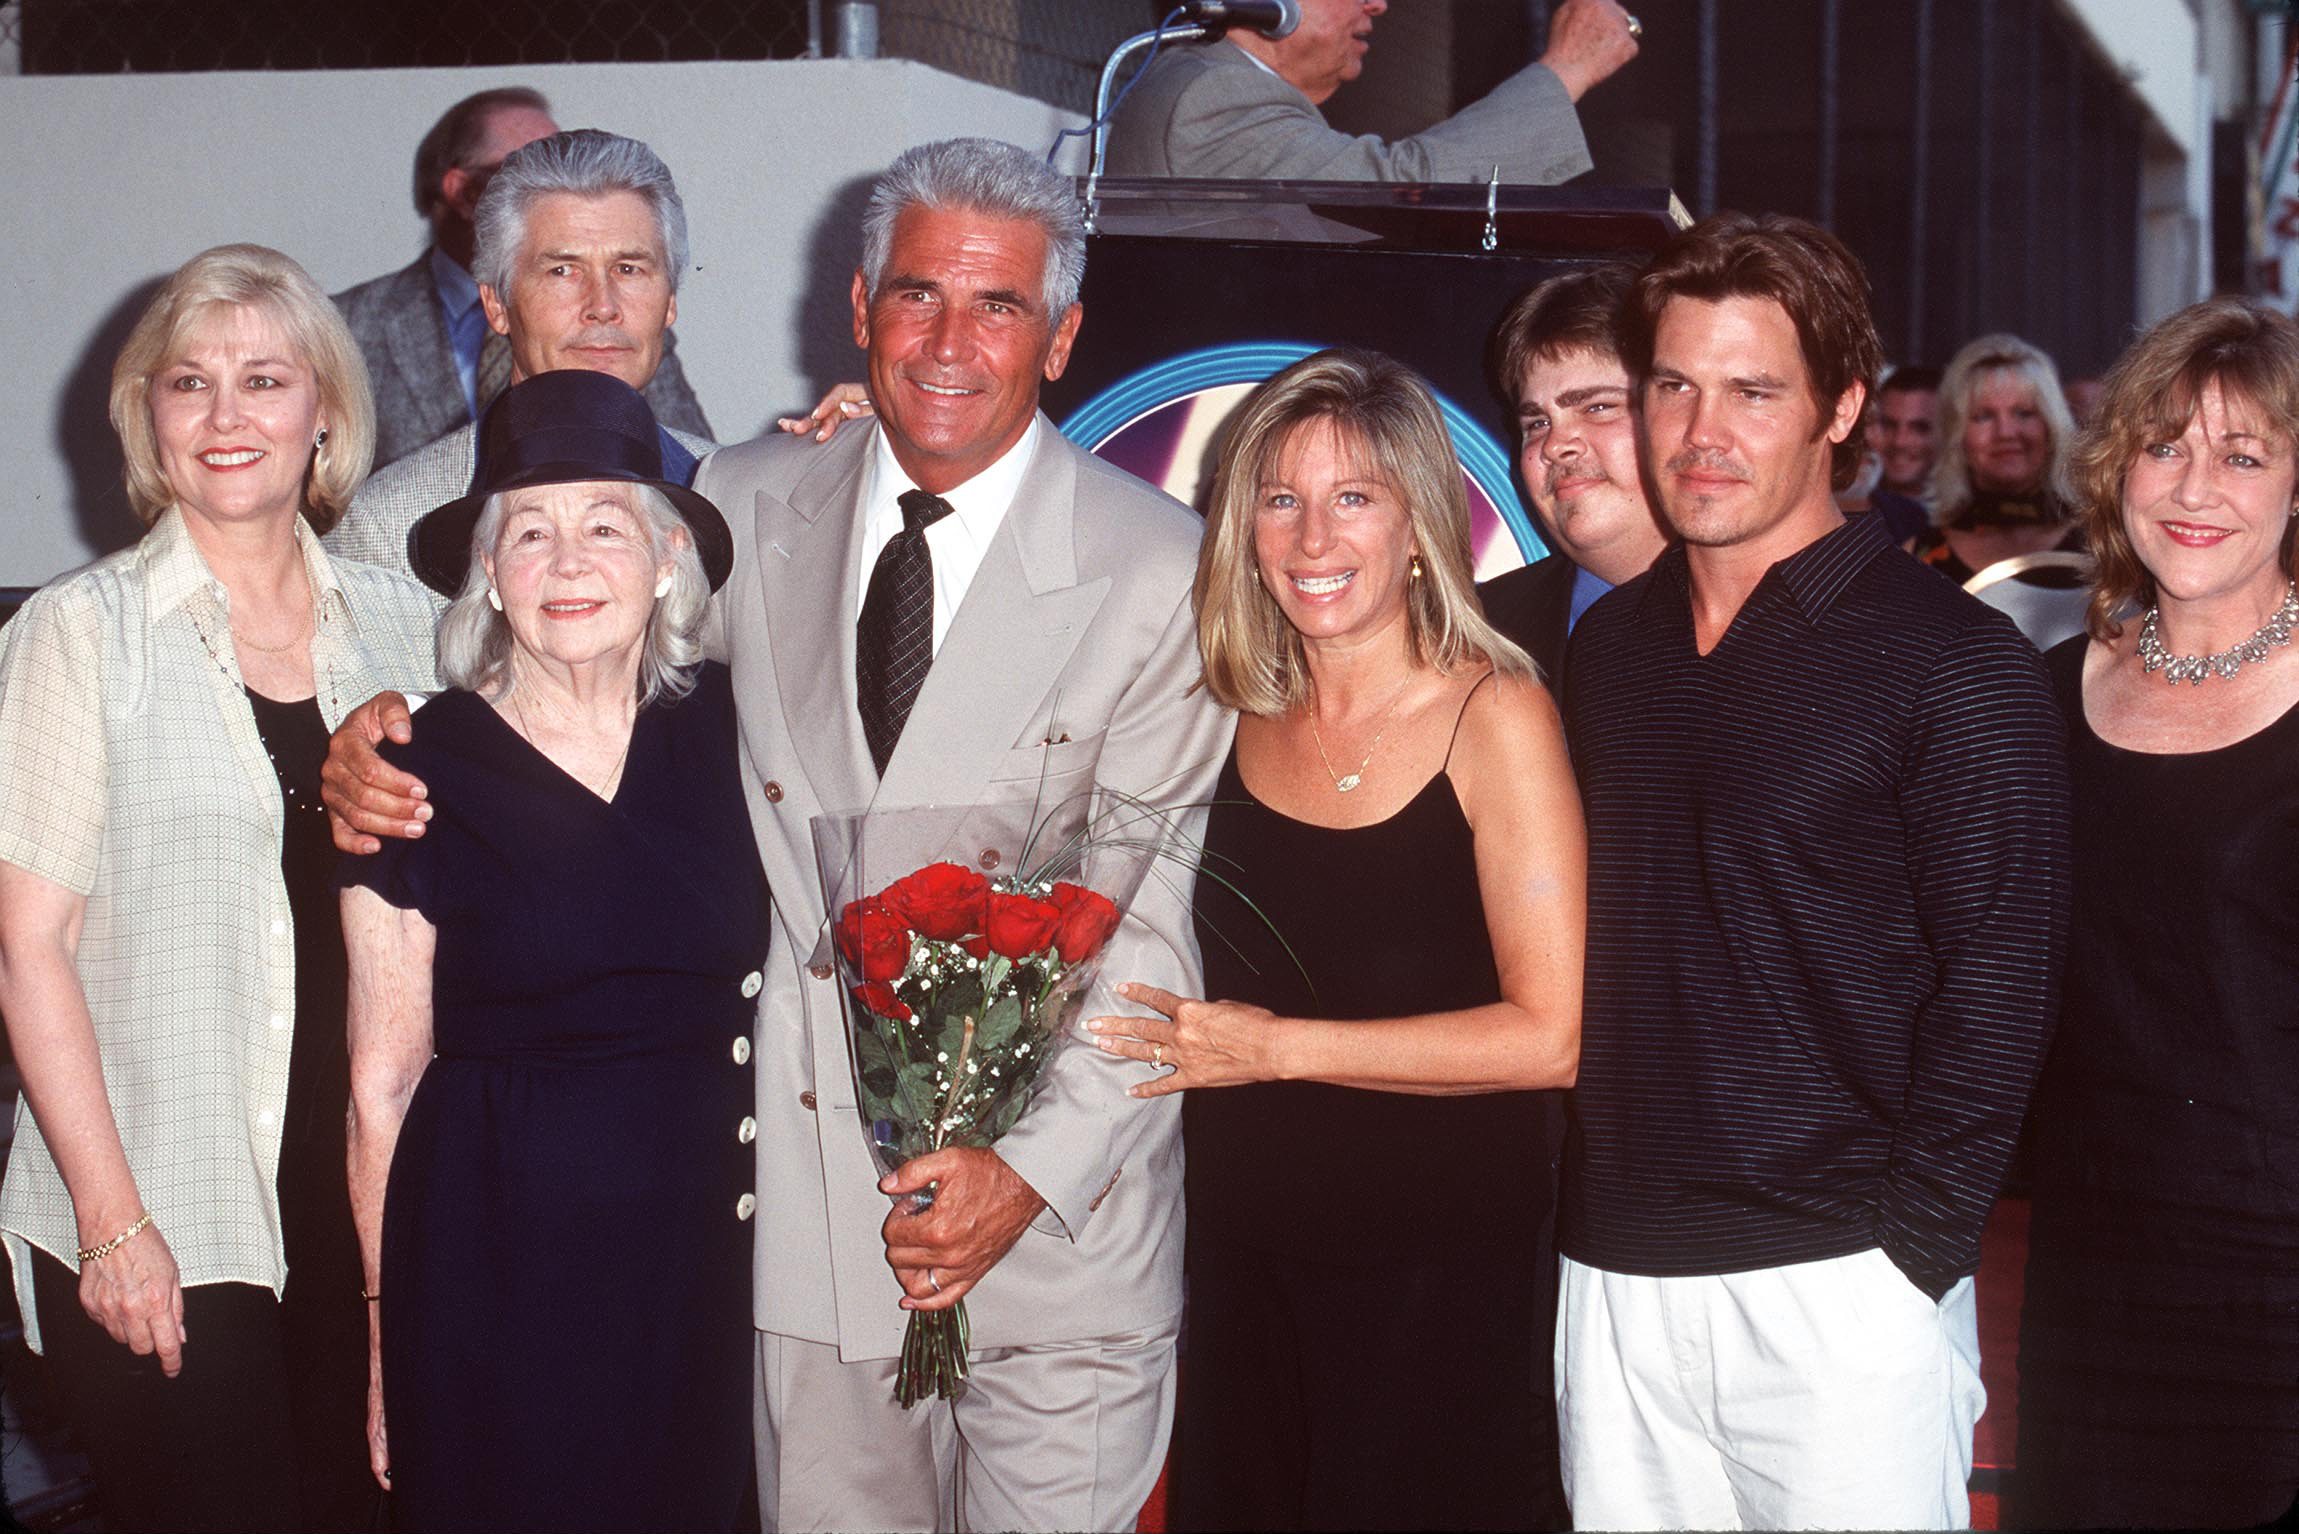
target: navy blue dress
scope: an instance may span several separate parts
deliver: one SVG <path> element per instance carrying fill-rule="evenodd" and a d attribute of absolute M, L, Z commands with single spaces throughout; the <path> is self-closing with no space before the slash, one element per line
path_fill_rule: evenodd
<path fill-rule="evenodd" d="M 606 803 L 542 756 L 475 694 L 447 692 L 417 714 L 414 744 L 384 754 L 426 781 L 436 813 L 426 836 L 347 863 L 343 876 L 435 925 L 433 1058 L 410 1101 L 390 1172 L 383 1220 L 381 1329 L 394 1519 L 398 1530 L 485 1529 L 729 1530 L 742 1504 L 750 1445 L 751 1070 L 745 1062 L 769 920 L 766 892 L 740 787 L 732 697 L 724 667 L 707 666 L 690 696 L 640 713 L 617 795 Z"/>

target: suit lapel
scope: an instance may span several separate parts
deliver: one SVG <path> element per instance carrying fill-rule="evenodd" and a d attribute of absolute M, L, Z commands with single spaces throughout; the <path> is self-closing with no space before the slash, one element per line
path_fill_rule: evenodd
<path fill-rule="evenodd" d="M 762 492 L 756 498 L 756 537 L 765 622 L 790 738 L 819 804 L 825 811 L 846 812 L 866 807 L 876 786 L 856 704 L 852 635 L 857 619 L 856 574 L 864 526 L 857 505 L 874 430 L 850 431 L 821 451 L 821 461 L 793 488 L 786 503 Z"/>
<path fill-rule="evenodd" d="M 442 309 L 430 275 L 428 252 L 406 271 L 407 293 L 391 310 L 385 338 L 391 368 L 409 384 L 409 398 L 419 434 L 414 440 L 426 443 L 468 421 L 469 417 Z"/>
<path fill-rule="evenodd" d="M 932 664 L 880 789 L 888 804 L 962 803 L 979 795 L 1007 751 L 1013 749 L 1071 656 L 1110 587 L 1107 577 L 1079 586 L 1071 526 L 1077 478 L 1076 452 L 1042 415 L 1036 452 Z M 848 631 L 852 628 L 852 579 L 848 579 Z"/>

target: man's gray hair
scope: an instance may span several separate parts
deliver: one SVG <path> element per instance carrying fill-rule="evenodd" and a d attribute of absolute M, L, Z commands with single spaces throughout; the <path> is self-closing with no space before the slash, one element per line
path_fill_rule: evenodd
<path fill-rule="evenodd" d="M 702 630 L 711 592 L 693 537 L 674 537 L 686 524 L 666 495 L 650 485 L 633 485 L 633 501 L 646 531 L 654 562 L 672 561 L 672 585 L 656 602 L 642 641 L 639 671 L 639 702 L 642 707 L 661 698 L 676 699 L 690 691 L 703 654 Z M 487 601 L 490 579 L 479 555 L 492 552 L 505 518 L 509 498 L 500 491 L 487 499 L 473 527 L 471 563 L 463 588 L 443 613 L 436 631 L 438 672 L 445 683 L 497 700 L 513 686 L 514 635 L 506 616 Z"/>
<path fill-rule="evenodd" d="M 567 193 L 592 199 L 627 191 L 647 200 L 655 214 L 672 290 L 677 288 L 689 256 L 686 214 L 673 178 L 661 159 L 643 142 L 593 129 L 578 129 L 535 140 L 503 159 L 473 213 L 476 235 L 474 278 L 502 295 L 508 293 L 511 270 L 525 241 L 527 217 L 535 199 L 546 194 Z"/>
<path fill-rule="evenodd" d="M 1071 180 L 1016 145 L 985 138 L 961 138 L 928 143 L 904 152 L 875 184 L 864 219 L 863 269 L 869 294 L 875 296 L 889 260 L 897 218 L 908 208 L 962 209 L 995 218 L 1032 221 L 1044 231 L 1047 247 L 1041 290 L 1049 324 L 1057 323 L 1078 297 L 1085 266 L 1086 244 L 1082 207 Z"/>

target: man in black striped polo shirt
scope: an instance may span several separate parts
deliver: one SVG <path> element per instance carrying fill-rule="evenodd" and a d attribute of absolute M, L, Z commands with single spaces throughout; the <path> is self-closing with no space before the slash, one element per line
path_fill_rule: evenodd
<path fill-rule="evenodd" d="M 1592 607 L 1574 634 L 1565 709 L 1589 822 L 1591 887 L 1584 1045 L 1565 1170 L 1559 1396 L 1566 1484 L 1579 1527 L 1961 1527 L 1973 1427 L 1982 1406 L 1970 1273 L 2048 1035 L 2067 905 L 2066 788 L 2059 725 L 2041 661 L 2009 622 L 1910 561 L 1867 517 L 1844 518 L 1831 497 L 1857 466 L 1856 425 L 1880 356 L 1858 260 L 1824 230 L 1789 218 L 1718 214 L 1666 245 L 1632 288 L 1621 323 L 1622 353 L 1639 385 L 1647 471 L 1679 547 Z"/>

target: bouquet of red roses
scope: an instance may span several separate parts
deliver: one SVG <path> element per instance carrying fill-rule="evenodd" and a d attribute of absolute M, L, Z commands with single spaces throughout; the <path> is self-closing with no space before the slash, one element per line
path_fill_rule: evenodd
<path fill-rule="evenodd" d="M 985 807 L 889 811 L 816 818 L 815 838 L 846 1001 L 850 1052 L 860 1115 L 882 1174 L 932 1150 L 991 1146 L 1022 1117 L 1047 1061 L 1069 1036 L 1109 940 L 1164 837 L 1136 834 L 1143 823 L 1163 829 L 1153 812 L 1121 805 L 1080 823 L 1053 853 L 1032 864 L 1033 849 L 1059 817 Z M 906 1408 L 930 1393 L 952 1399 L 965 1382 L 968 1329 L 963 1300 L 946 1310 L 911 1312 L 897 1378 L 897 1398 Z"/>

